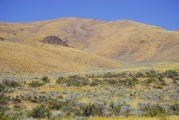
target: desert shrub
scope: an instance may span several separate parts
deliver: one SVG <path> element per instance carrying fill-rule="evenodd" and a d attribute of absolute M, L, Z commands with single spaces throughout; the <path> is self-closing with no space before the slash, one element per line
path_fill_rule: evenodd
<path fill-rule="evenodd" d="M 59 76 L 57 80 L 56 79 L 56 83 L 61 84 L 65 83 L 67 79 L 64 77 Z"/>
<path fill-rule="evenodd" d="M 165 76 L 161 75 L 160 75 L 158 79 L 161 85 L 166 85 L 166 84 L 163 78 Z"/>
<path fill-rule="evenodd" d="M 100 78 L 104 77 L 100 74 L 96 75 L 95 74 L 95 78 Z"/>
<path fill-rule="evenodd" d="M 113 76 L 113 74 L 109 72 L 107 73 L 102 77 L 105 78 L 111 78 L 115 76 L 114 74 Z"/>
<path fill-rule="evenodd" d="M 174 70 L 169 70 L 165 72 L 165 75 L 169 78 L 176 78 L 174 77 L 178 76 L 178 72 Z"/>
<path fill-rule="evenodd" d="M 121 109 L 121 105 L 119 104 L 117 105 L 113 103 L 115 102 L 111 102 L 109 106 L 111 109 L 113 114 L 118 115 L 119 115 Z"/>
<path fill-rule="evenodd" d="M 55 99 L 53 99 L 49 101 L 49 105 L 50 109 L 53 109 L 58 110 L 63 107 L 64 104 L 65 106 L 64 102 L 61 102 Z"/>
<path fill-rule="evenodd" d="M 38 79 L 38 77 L 34 77 L 34 79 Z"/>
<path fill-rule="evenodd" d="M 178 115 L 179 115 L 179 104 L 176 103 L 172 105 L 171 104 L 170 108 L 173 114 Z"/>
<path fill-rule="evenodd" d="M 156 71 L 152 69 L 153 70 L 148 71 L 144 74 L 146 74 L 146 77 L 156 77 L 157 76 Z"/>
<path fill-rule="evenodd" d="M 16 104 L 14 106 L 15 109 L 19 109 L 23 107 L 20 106 L 22 105 Z"/>
<path fill-rule="evenodd" d="M 6 86 L 1 83 L 0 84 L 0 92 L 4 92 L 6 90 Z"/>
<path fill-rule="evenodd" d="M 28 101 L 35 103 L 39 103 L 39 101 L 37 97 L 35 96 L 30 96 L 26 98 Z"/>
<path fill-rule="evenodd" d="M 101 81 L 97 79 L 96 79 L 92 80 L 92 82 L 90 84 L 90 86 L 95 86 L 99 85 Z"/>
<path fill-rule="evenodd" d="M 150 75 L 154 77 L 155 75 L 156 77 L 156 71 L 152 69 L 151 71 L 150 69 Z"/>
<path fill-rule="evenodd" d="M 154 84 L 153 88 L 159 89 L 163 89 L 163 87 L 161 86 L 155 86 Z"/>
<path fill-rule="evenodd" d="M 11 118 L 7 115 L 5 115 L 5 112 L 10 109 L 5 105 L 1 104 L 1 100 L 0 102 L 0 120 L 11 120 Z"/>
<path fill-rule="evenodd" d="M 161 75 L 158 77 L 158 79 L 161 83 L 162 82 L 164 81 L 163 77 L 165 76 Z"/>
<path fill-rule="evenodd" d="M 0 95 L 0 105 L 7 105 L 10 99 L 10 98 L 1 94 Z"/>
<path fill-rule="evenodd" d="M 14 104 L 21 103 L 21 98 L 20 100 L 19 96 L 15 96 L 17 97 L 12 99 L 12 100 Z"/>
<path fill-rule="evenodd" d="M 0 111 L 0 120 L 13 120 L 7 115 L 4 114 L 6 113 L 1 113 Z"/>
<path fill-rule="evenodd" d="M 163 87 L 161 86 L 156 86 L 157 89 L 163 89 Z"/>
<path fill-rule="evenodd" d="M 81 82 L 81 86 L 85 86 L 89 84 L 89 83 L 88 79 L 83 80 Z"/>
<path fill-rule="evenodd" d="M 172 78 L 173 85 L 174 84 L 178 83 L 177 82 L 175 78 Z"/>
<path fill-rule="evenodd" d="M 9 107 L 5 105 L 1 104 L 0 105 L 0 113 L 5 112 L 3 111 L 9 110 Z"/>
<path fill-rule="evenodd" d="M 58 97 L 59 99 L 63 99 L 63 95 L 59 95 Z"/>
<path fill-rule="evenodd" d="M 137 72 L 136 75 L 137 78 L 144 77 L 144 74 L 141 72 Z"/>
<path fill-rule="evenodd" d="M 132 77 L 132 80 L 136 82 L 137 84 L 139 80 L 135 77 Z"/>
<path fill-rule="evenodd" d="M 161 106 L 157 104 L 157 105 L 148 106 L 143 109 L 143 111 L 146 113 L 143 115 L 147 116 L 154 117 L 161 114 L 166 114 L 166 110 Z"/>
<path fill-rule="evenodd" d="M 147 83 L 151 83 L 156 81 L 157 80 L 153 77 L 151 77 L 147 79 L 146 82 Z"/>
<path fill-rule="evenodd" d="M 85 116 L 83 114 L 84 110 L 83 112 L 84 108 L 84 106 L 73 106 L 72 110 L 74 114 L 74 115 L 79 116 Z"/>
<path fill-rule="evenodd" d="M 20 85 L 18 81 L 12 80 L 3 80 L 2 83 L 3 86 L 12 87 L 19 87 Z"/>
<path fill-rule="evenodd" d="M 46 82 L 44 83 L 49 83 L 50 81 L 50 80 L 47 76 L 43 76 L 45 77 L 42 77 L 42 81 Z"/>
<path fill-rule="evenodd" d="M 111 80 L 107 80 L 108 84 L 113 84 L 111 85 L 117 84 L 117 81 L 113 79 L 109 79 Z"/>
<path fill-rule="evenodd" d="M 135 84 L 135 83 L 132 79 L 128 79 L 128 85 L 130 86 L 134 86 Z"/>
<path fill-rule="evenodd" d="M 77 75 L 72 75 L 74 76 L 68 76 L 68 78 L 60 77 L 56 80 L 56 83 L 61 84 L 66 83 L 68 87 L 69 86 L 84 86 L 88 84 L 88 79 L 84 77 L 81 77 Z"/>
<path fill-rule="evenodd" d="M 80 86 L 80 80 L 78 79 L 70 79 L 67 81 L 67 85 L 70 86 Z"/>
<path fill-rule="evenodd" d="M 7 114 L 5 115 L 7 115 L 11 118 L 9 119 L 16 120 L 26 120 L 27 119 L 26 114 L 26 112 L 24 111 L 9 111 L 5 113 Z"/>
<path fill-rule="evenodd" d="M 45 84 L 38 81 L 32 81 L 32 82 L 28 84 L 32 87 L 39 87 L 44 85 Z"/>
<path fill-rule="evenodd" d="M 134 79 L 128 78 L 123 81 L 124 85 L 131 86 L 129 87 L 135 86 L 135 85 L 137 81 L 132 80 Z"/>
<path fill-rule="evenodd" d="M 42 105 L 39 105 L 32 109 L 32 110 L 29 114 L 30 117 L 37 118 L 47 118 L 45 117 L 50 118 L 51 112 L 50 111 L 45 105 L 41 104 Z"/>
<path fill-rule="evenodd" d="M 83 115 L 88 117 L 89 116 L 97 116 L 95 115 L 100 116 L 102 115 L 102 109 L 101 109 L 95 104 L 93 104 L 89 103 L 84 109 Z"/>

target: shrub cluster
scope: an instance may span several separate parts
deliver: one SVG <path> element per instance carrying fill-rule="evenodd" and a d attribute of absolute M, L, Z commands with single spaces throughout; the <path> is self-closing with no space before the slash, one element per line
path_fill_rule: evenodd
<path fill-rule="evenodd" d="M 39 105 L 32 109 L 32 111 L 30 111 L 28 116 L 30 117 L 37 118 L 50 118 L 51 114 L 50 110 L 44 105 L 42 104 L 40 105 Z"/>
<path fill-rule="evenodd" d="M 32 87 L 39 87 L 44 85 L 45 84 L 38 81 L 32 81 L 32 82 L 27 85 L 30 85 Z"/>

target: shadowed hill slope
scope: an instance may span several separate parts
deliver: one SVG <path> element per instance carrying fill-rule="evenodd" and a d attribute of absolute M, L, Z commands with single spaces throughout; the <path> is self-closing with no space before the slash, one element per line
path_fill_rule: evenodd
<path fill-rule="evenodd" d="M 63 41 L 59 38 L 55 36 L 48 36 L 46 37 L 42 40 L 40 42 L 48 44 L 59 45 L 63 46 L 68 47 L 68 44 L 67 43 Z"/>

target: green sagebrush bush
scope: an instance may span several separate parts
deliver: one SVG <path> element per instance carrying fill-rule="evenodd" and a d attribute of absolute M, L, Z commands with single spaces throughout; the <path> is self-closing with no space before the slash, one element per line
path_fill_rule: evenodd
<path fill-rule="evenodd" d="M 44 81 L 44 83 L 49 83 L 50 81 L 50 80 L 47 76 L 43 76 L 45 77 L 42 77 L 42 81 Z"/>
<path fill-rule="evenodd" d="M 38 81 L 32 81 L 32 82 L 27 85 L 30 85 L 32 87 L 39 87 L 44 85 L 45 84 Z"/>
<path fill-rule="evenodd" d="M 47 118 L 45 117 L 50 118 L 51 114 L 50 110 L 48 108 L 47 109 L 45 105 L 41 104 L 42 105 L 39 105 L 34 108 L 33 108 L 31 112 L 30 111 L 28 116 L 30 117 L 37 118 Z"/>

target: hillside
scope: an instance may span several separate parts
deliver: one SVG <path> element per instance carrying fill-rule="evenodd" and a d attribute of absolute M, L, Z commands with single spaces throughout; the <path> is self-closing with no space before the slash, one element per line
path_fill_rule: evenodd
<path fill-rule="evenodd" d="M 120 63 L 135 63 L 140 64 L 144 63 L 148 64 L 169 63 L 179 63 L 179 57 L 178 53 L 179 49 L 179 33 L 176 31 L 168 31 L 161 28 L 157 26 L 153 26 L 140 23 L 128 20 L 123 20 L 110 22 L 106 22 L 92 19 L 67 18 L 58 19 L 38 22 L 24 23 L 0 23 L 0 36 L 1 40 L 0 44 L 1 48 L 1 56 L 0 54 L 1 62 L 1 69 L 6 73 L 10 67 L 11 71 L 17 68 L 21 71 L 29 71 L 29 70 L 34 72 L 39 71 L 40 73 L 47 72 L 68 72 L 88 70 L 94 67 L 97 68 L 116 68 L 120 66 Z M 62 41 L 66 43 L 70 46 L 69 48 L 56 45 L 50 45 L 42 44 L 41 40 L 48 36 L 55 36 L 59 37 Z M 21 57 L 25 59 L 21 63 Z M 16 60 L 20 62 L 17 64 L 16 65 Z M 119 63 L 115 62 L 118 61 Z"/>
<path fill-rule="evenodd" d="M 4 41 L 0 41 L 0 69 L 1 73 L 22 74 L 27 73 L 36 74 L 51 73 L 72 72 L 80 72 L 85 71 L 90 69 L 101 68 L 115 68 L 120 66 L 120 64 L 112 60 L 109 60 L 105 58 L 101 57 L 95 55 L 71 48 L 64 47 L 60 46 L 43 45 L 40 47 L 32 47 L 17 43 L 10 42 Z"/>

